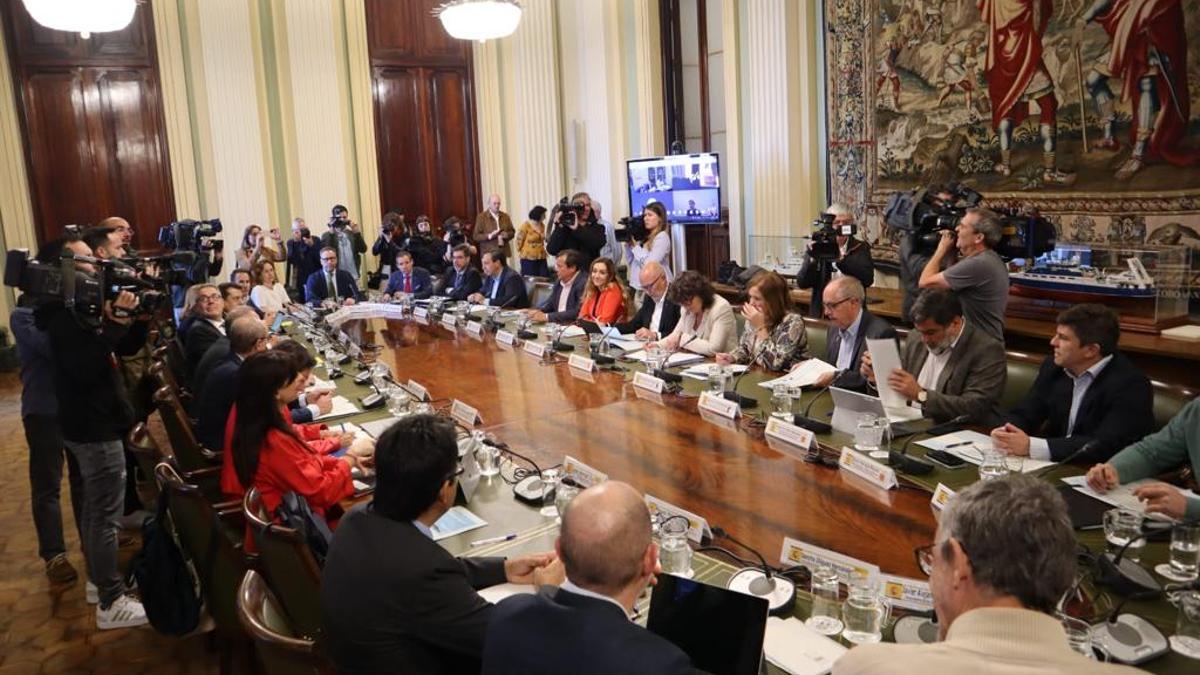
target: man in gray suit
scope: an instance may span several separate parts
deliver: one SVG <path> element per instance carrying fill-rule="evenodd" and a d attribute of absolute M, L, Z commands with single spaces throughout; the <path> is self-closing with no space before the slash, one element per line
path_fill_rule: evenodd
<path fill-rule="evenodd" d="M 1005 386 L 1007 368 L 1003 343 L 964 320 L 962 306 L 954 291 L 927 288 L 917 299 L 912 308 L 915 331 L 909 334 L 901 356 L 902 367 L 887 375 L 887 384 L 915 405 L 921 406 L 924 416 L 942 422 L 965 414 L 980 422 L 988 419 Z M 868 354 L 863 356 L 862 374 L 871 384 L 876 382 Z"/>
<path fill-rule="evenodd" d="M 821 387 L 832 385 L 846 389 L 865 390 L 867 386 L 866 380 L 859 371 L 867 339 L 897 338 L 895 330 L 887 321 L 869 312 L 865 305 L 865 290 L 860 281 L 852 276 L 847 275 L 833 279 L 823 290 L 823 311 L 830 324 L 827 333 L 825 361 L 838 369 L 838 373 L 828 373 L 816 381 L 816 386 Z"/>

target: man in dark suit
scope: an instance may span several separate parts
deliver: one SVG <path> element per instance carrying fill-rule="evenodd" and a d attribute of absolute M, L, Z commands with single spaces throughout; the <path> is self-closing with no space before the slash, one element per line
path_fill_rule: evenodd
<path fill-rule="evenodd" d="M 431 297 L 433 293 L 433 283 L 431 275 L 427 270 L 415 266 L 412 253 L 407 250 L 399 250 L 395 257 L 396 270 L 391 273 L 384 291 L 388 294 L 406 293 L 417 299 L 423 299 Z"/>
<path fill-rule="evenodd" d="M 470 302 L 482 305 L 485 301 L 491 306 L 518 309 L 528 308 L 529 303 L 524 280 L 521 275 L 507 267 L 504 254 L 500 249 L 483 253 L 482 265 L 485 276 L 481 290 L 469 297 Z"/>
<path fill-rule="evenodd" d="M 568 576 L 560 589 L 546 589 L 535 595 L 514 595 L 497 604 L 485 638 L 482 672 L 488 675 L 556 675 L 560 673 L 588 674 L 659 675 L 694 673 L 688 656 L 675 645 L 631 621 L 636 599 L 654 579 L 658 549 L 652 541 L 648 510 L 640 494 L 626 483 L 609 481 L 580 492 L 565 510 L 556 549 Z"/>
<path fill-rule="evenodd" d="M 482 287 L 482 282 L 479 272 L 474 268 L 470 266 L 471 256 L 471 247 L 466 244 L 458 244 L 452 249 L 451 260 L 452 264 L 445 272 L 441 281 L 437 294 L 458 301 L 466 300 L 470 295 L 478 291 Z"/>
<path fill-rule="evenodd" d="M 296 399 L 288 402 L 287 406 L 293 424 L 307 424 L 332 410 L 332 401 L 335 393 L 333 389 L 308 387 L 298 395 Z M 291 339 L 281 339 L 274 344 L 272 349 L 292 356 L 295 361 L 297 371 L 306 382 L 311 378 L 311 372 L 317 363 L 315 357 L 300 343 Z"/>
<path fill-rule="evenodd" d="M 1126 446 L 1141 439 L 1153 430 L 1153 392 L 1149 380 L 1130 360 L 1117 350 L 1120 333 L 1118 317 L 1113 310 L 1101 304 L 1080 304 L 1063 311 L 1057 318 L 1056 334 L 1049 341 L 1055 353 L 1044 361 L 1032 387 L 1018 406 L 1004 415 L 1006 423 L 992 431 L 993 445 L 1007 453 L 1047 460 L 1061 461 L 1090 441 L 1098 442 L 1084 459 L 1102 462 Z"/>
<path fill-rule="evenodd" d="M 968 414 L 975 422 L 988 420 L 1004 388 L 1007 375 L 1007 368 L 1003 344 L 987 335 L 983 330 L 965 321 L 960 301 L 954 292 L 942 289 L 929 289 L 922 292 L 912 307 L 914 330 L 910 332 L 901 355 L 902 367 L 887 375 L 886 384 L 905 397 L 911 404 L 920 406 L 925 417 L 941 422 Z M 876 382 L 869 353 L 862 356 L 862 374 L 872 385 Z"/>
<path fill-rule="evenodd" d="M 896 332 L 889 322 L 868 312 L 865 305 L 865 289 L 856 277 L 844 276 L 833 280 L 825 288 L 822 295 L 824 313 L 831 323 L 827 331 L 825 361 L 838 369 L 839 373 L 829 373 L 814 383 L 819 387 L 833 385 L 840 388 L 862 390 L 866 388 L 867 382 L 860 372 L 861 359 L 866 349 L 866 339 L 896 339 Z"/>
<path fill-rule="evenodd" d="M 662 339 L 673 331 L 680 317 L 680 307 L 666 298 L 669 284 L 665 270 L 657 261 L 647 261 L 639 272 L 640 282 L 645 293 L 643 303 L 631 321 L 615 324 L 621 334 L 633 333 L 638 339 L 655 340 Z"/>
<path fill-rule="evenodd" d="M 224 359 L 217 362 L 205 380 L 203 388 L 198 390 L 195 409 L 197 419 L 196 430 L 197 441 L 212 451 L 222 451 L 226 421 L 235 400 L 238 387 L 238 373 L 243 361 L 252 354 L 265 350 L 268 337 L 267 330 L 262 320 L 251 312 L 229 322 L 228 329 L 229 349 Z"/>
<path fill-rule="evenodd" d="M 222 335 L 207 350 L 199 362 L 190 381 L 191 391 L 197 395 L 204 387 L 207 379 L 217 364 L 225 359 L 230 354 L 230 342 L 228 336 Z M 243 305 L 227 313 L 225 317 L 225 326 L 229 326 L 241 316 L 253 316 L 258 318 L 257 312 L 249 306 Z"/>
<path fill-rule="evenodd" d="M 581 253 L 568 249 L 557 254 L 555 271 L 558 279 L 549 298 L 539 308 L 527 310 L 534 321 L 545 322 L 570 323 L 577 318 L 586 284 L 586 275 L 581 273 L 584 262 Z"/>
<path fill-rule="evenodd" d="M 208 350 L 225 333 L 223 316 L 224 306 L 220 291 L 217 286 L 209 284 L 194 286 L 195 302 L 190 309 L 183 341 L 186 363 L 186 376 L 190 383 L 200 361 Z"/>
<path fill-rule="evenodd" d="M 415 415 L 397 421 L 381 435 L 375 448 L 376 488 L 372 502 L 355 507 L 342 518 L 332 542 L 323 571 L 320 595 L 326 652 L 340 673 L 347 675 L 391 674 L 399 671 L 426 674 L 479 672 L 485 631 L 495 607 L 479 596 L 476 589 L 505 582 L 524 584 L 562 583 L 562 567 L 553 553 L 515 558 L 456 558 L 432 539 L 431 527 L 455 502 L 458 474 L 456 432 L 453 423 L 433 415 Z"/>
<path fill-rule="evenodd" d="M 851 236 L 838 234 L 834 237 L 838 248 L 838 258 L 832 263 L 838 274 L 856 277 L 864 288 L 870 287 L 874 280 L 874 268 L 870 245 Z M 818 285 L 819 280 L 818 269 L 812 259 L 810 250 L 806 250 L 801 269 L 797 275 L 797 283 L 800 288 L 812 288 Z M 830 206 L 825 213 L 834 216 L 834 226 L 839 229 L 845 226 L 853 226 L 855 221 L 853 213 L 848 206 L 837 203 Z"/>
<path fill-rule="evenodd" d="M 353 305 L 361 296 L 355 278 L 338 267 L 338 253 L 333 247 L 323 247 L 320 252 L 321 269 L 311 274 L 305 282 L 305 299 L 310 305 L 319 306 L 328 297 L 343 305 Z"/>

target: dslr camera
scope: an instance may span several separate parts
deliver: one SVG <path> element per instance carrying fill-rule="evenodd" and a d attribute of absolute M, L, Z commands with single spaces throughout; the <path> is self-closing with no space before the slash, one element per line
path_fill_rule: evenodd
<path fill-rule="evenodd" d="M 574 227 L 578 222 L 585 210 L 584 205 L 572 203 L 565 195 L 558 203 L 559 214 L 558 219 L 558 224 L 568 227 Z"/>
<path fill-rule="evenodd" d="M 644 215 L 638 215 L 618 219 L 618 226 L 620 227 L 615 228 L 615 237 L 618 242 L 644 242 L 648 236 L 649 232 L 645 224 Z"/>
<path fill-rule="evenodd" d="M 163 281 L 144 278 L 137 269 L 122 262 L 75 255 L 66 250 L 59 264 L 42 263 L 30 257 L 27 249 L 7 250 L 4 284 L 19 289 L 33 298 L 36 306 L 59 301 L 90 325 L 99 325 L 105 302 L 114 299 L 121 291 L 129 291 L 139 299 L 139 311 L 152 313 L 165 306 L 167 299 Z M 90 263 L 97 271 L 93 274 L 77 269 L 76 262 Z"/>
<path fill-rule="evenodd" d="M 857 226 L 854 222 L 844 223 L 840 225 L 835 224 L 836 216 L 832 214 L 822 213 L 812 222 L 813 232 L 811 237 L 812 245 L 809 253 L 814 260 L 837 260 L 840 256 L 840 248 L 836 240 L 836 236 L 853 236 L 857 234 Z"/>

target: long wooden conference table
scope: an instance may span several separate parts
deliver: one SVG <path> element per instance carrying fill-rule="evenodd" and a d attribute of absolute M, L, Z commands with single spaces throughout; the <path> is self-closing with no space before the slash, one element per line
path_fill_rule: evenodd
<path fill-rule="evenodd" d="M 936 525 L 930 498 L 938 482 L 958 490 L 979 478 L 973 465 L 953 471 L 939 468 L 927 476 L 901 477 L 899 489 L 883 490 L 847 472 L 802 460 L 800 453 L 774 449 L 766 440 L 760 419 L 769 409 L 771 392 L 757 383 L 774 376 L 753 369 L 737 382 L 737 391 L 760 402 L 735 422 L 707 420 L 697 413 L 698 396 L 705 383 L 685 377 L 682 395 L 655 395 L 632 386 L 633 372 L 645 369 L 641 363 L 619 362 L 610 369 L 590 373 L 568 366 L 564 355 L 550 363 L 496 340 L 492 333 L 470 334 L 461 327 L 452 331 L 434 320 L 368 318 L 349 321 L 339 327 L 357 342 L 383 346 L 380 358 L 399 382 L 414 380 L 427 389 L 436 407 L 446 408 L 455 398 L 478 409 L 482 421 L 476 426 L 544 468 L 558 464 L 567 454 L 654 497 L 695 513 L 757 550 L 771 563 L 778 565 L 785 536 L 879 565 L 883 573 L 923 579 L 912 550 L 932 542 Z M 453 553 L 487 553 L 486 548 L 468 549 L 467 541 L 537 524 L 536 509 L 512 502 L 516 523 L 500 524 L 444 543 Z M 1175 609 L 1160 602 L 1129 602 L 1124 609 L 1149 618 L 1168 635 L 1174 630 Z M 1187 672 L 1196 664 L 1172 652 L 1147 665 L 1152 672 Z M 372 390 L 347 376 L 337 380 L 338 392 L 355 402 Z M 816 438 L 824 450 L 835 453 L 853 441 L 849 436 L 835 432 Z M 1143 554 L 1143 564 L 1166 561 L 1166 544 L 1149 544 Z M 813 404 L 809 415 L 821 419 L 833 411 L 827 394 Z M 1103 534 L 1081 533 L 1081 542 L 1103 551 Z M 386 409 L 366 412 L 346 419 L 357 422 L 388 416 Z M 1081 473 L 1078 467 L 1059 467 L 1046 478 Z M 586 338 L 571 338 L 576 353 L 587 355 Z M 815 394 L 809 391 L 796 408 L 802 410 Z M 908 452 L 921 456 L 923 448 L 913 443 Z M 495 486 L 485 491 L 495 501 Z M 542 546 L 553 538 L 537 537 Z M 736 550 L 729 541 L 715 542 Z M 516 331 L 511 321 L 504 328 Z"/>

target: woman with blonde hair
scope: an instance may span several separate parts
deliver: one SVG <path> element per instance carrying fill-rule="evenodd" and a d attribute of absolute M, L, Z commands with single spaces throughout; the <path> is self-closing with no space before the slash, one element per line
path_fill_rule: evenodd
<path fill-rule="evenodd" d="M 249 224 L 244 230 L 242 242 L 235 254 L 238 269 L 252 270 L 256 262 L 261 259 L 266 259 L 275 262 L 282 262 L 286 260 L 286 256 L 282 251 L 282 238 L 277 227 L 272 229 L 270 237 L 277 243 L 273 246 L 267 244 L 267 238 L 263 236 L 262 228 L 256 224 Z"/>
<path fill-rule="evenodd" d="M 583 297 L 577 319 L 607 325 L 624 320 L 627 314 L 625 289 L 617 276 L 615 263 L 609 258 L 601 257 L 591 263 Z"/>

